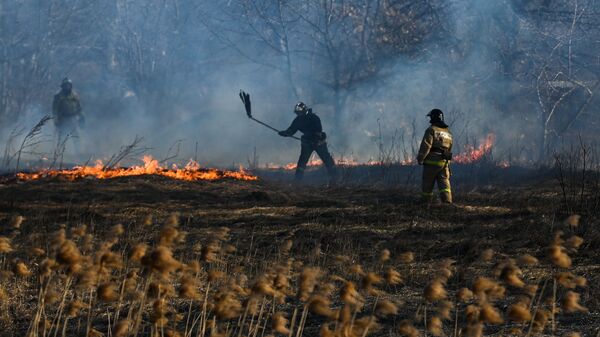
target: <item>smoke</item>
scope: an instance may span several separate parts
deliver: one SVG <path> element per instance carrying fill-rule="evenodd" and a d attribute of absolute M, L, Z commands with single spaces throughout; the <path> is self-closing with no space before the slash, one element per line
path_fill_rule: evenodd
<path fill-rule="evenodd" d="M 294 118 L 292 110 L 296 100 L 305 101 L 321 117 L 333 154 L 362 161 L 383 159 L 410 160 L 427 124 L 425 114 L 434 107 L 442 109 L 456 137 L 458 153 L 463 145 L 475 143 L 491 132 L 497 135 L 496 158 L 534 159 L 540 146 L 539 111 L 535 80 L 551 44 L 537 41 L 543 28 L 532 16 L 524 16 L 520 1 L 490 1 L 456 0 L 446 2 L 432 0 L 432 24 L 406 9 L 407 15 L 426 28 L 412 28 L 418 38 L 404 49 L 382 48 L 375 50 L 376 56 L 353 50 L 352 38 L 344 33 L 367 29 L 351 20 L 341 20 L 333 39 L 341 59 L 324 56 L 323 37 L 308 32 L 308 17 L 319 17 L 311 1 L 302 2 L 284 18 L 280 27 L 248 12 L 248 1 L 222 1 L 201 5 L 173 2 L 135 1 L 125 5 L 118 1 L 111 5 L 78 4 L 70 16 L 48 17 L 48 26 L 12 27 L 7 31 L 37 43 L 39 37 L 48 36 L 49 41 L 40 52 L 24 45 L 3 61 L 6 67 L 34 69 L 43 68 L 46 72 L 33 72 L 34 83 L 25 78 L 11 78 L 1 95 L 6 98 L 20 87 L 32 92 L 20 101 L 23 108 L 12 114 L 19 102 L 5 105 L 0 141 L 6 142 L 10 131 L 16 124 L 28 129 L 51 110 L 52 97 L 63 75 L 71 77 L 82 101 L 87 123 L 80 133 L 78 152 L 74 143 L 67 143 L 64 162 L 79 163 L 108 157 L 137 136 L 143 137 L 148 152 L 160 160 L 180 151 L 172 162 L 184 162 L 195 157 L 203 165 L 227 166 L 245 164 L 256 148 L 261 164 L 295 162 L 300 149 L 297 141 L 280 137 L 275 133 L 247 119 L 237 93 L 242 88 L 252 95 L 254 116 L 284 130 Z M 14 14 L 26 19 L 44 11 L 30 1 L 23 7 L 0 6 L 1 17 Z M 55 146 L 50 142 L 40 145 L 31 161 L 50 156 Z M 275 2 L 256 1 L 263 14 L 276 12 Z M 395 27 L 390 37 L 374 37 L 370 42 L 402 35 Z M 96 11 L 105 13 L 88 22 L 85 17 Z M 586 2 L 589 10 L 600 7 L 594 2 Z M 55 131 L 49 126 L 45 131 L 50 139 Z M 363 54 L 373 58 L 363 64 Z M 367 70 L 353 71 L 354 64 Z M 52 30 L 52 35 L 45 35 L 44 28 Z"/>

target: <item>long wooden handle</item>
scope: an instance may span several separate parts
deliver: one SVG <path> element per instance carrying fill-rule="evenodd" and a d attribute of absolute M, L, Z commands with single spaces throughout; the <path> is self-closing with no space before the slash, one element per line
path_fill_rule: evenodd
<path fill-rule="evenodd" d="M 276 132 L 280 132 L 281 131 L 277 129 L 257 119 L 253 117 L 248 117 L 252 120 L 253 120 L 258 123 Z M 298 140 L 300 140 L 301 139 L 295 136 L 291 136 L 289 137 Z"/>

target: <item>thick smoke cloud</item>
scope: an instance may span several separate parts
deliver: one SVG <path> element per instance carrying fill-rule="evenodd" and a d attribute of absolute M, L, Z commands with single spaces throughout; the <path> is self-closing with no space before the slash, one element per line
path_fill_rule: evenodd
<path fill-rule="evenodd" d="M 246 118 L 237 95 L 239 88 L 251 92 L 256 116 L 282 129 L 293 120 L 292 108 L 296 100 L 304 100 L 321 116 L 335 155 L 363 160 L 410 160 L 427 122 L 425 114 L 435 106 L 444 110 L 460 146 L 477 142 L 489 133 L 496 134 L 495 158 L 502 160 L 536 161 L 597 121 L 598 99 L 586 93 L 597 88 L 600 72 L 597 57 L 600 47 L 594 37 L 599 25 L 594 25 L 600 6 L 596 1 L 562 1 L 552 4 L 542 1 L 389 1 L 345 2 L 344 7 L 333 1 L 217 1 L 206 4 L 178 1 L 109 1 L 101 3 L 74 1 L 69 5 L 55 0 L 44 4 L 28 0 L 0 5 L 2 46 L 2 70 L 1 141 L 6 142 L 14 126 L 29 128 L 51 110 L 51 100 L 63 76 L 71 77 L 82 100 L 87 123 L 80 136 L 81 152 L 75 153 L 73 145 L 68 143 L 64 161 L 77 163 L 106 158 L 139 135 L 150 153 L 158 158 L 168 157 L 168 150 L 181 139 L 177 163 L 197 156 L 201 164 L 224 166 L 244 164 L 256 148 L 261 164 L 295 162 L 299 146 L 294 140 L 282 138 Z M 36 164 L 40 157 L 50 157 L 54 146 L 50 141 L 38 146 L 27 158 Z M 53 132 L 51 125 L 44 131 L 49 140 Z M 13 151 L 21 139 L 13 139 Z M 322 14 L 330 14 L 329 22 Z"/>

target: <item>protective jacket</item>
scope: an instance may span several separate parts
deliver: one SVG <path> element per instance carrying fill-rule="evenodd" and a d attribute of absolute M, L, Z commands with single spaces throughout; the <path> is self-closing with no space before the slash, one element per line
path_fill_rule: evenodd
<path fill-rule="evenodd" d="M 60 127 L 60 126 L 71 123 L 76 120 L 82 117 L 81 111 L 82 111 L 80 100 L 77 94 L 73 91 L 66 93 L 62 91 L 54 96 L 53 105 L 53 116 L 55 119 L 55 124 Z"/>
<path fill-rule="evenodd" d="M 302 132 L 303 134 L 301 138 L 303 142 L 314 144 L 324 143 L 326 136 L 323 132 L 320 118 L 309 110 L 306 114 L 300 115 L 295 118 L 289 128 L 285 130 L 280 132 L 280 135 L 288 137 L 294 135 L 298 131 Z"/>
<path fill-rule="evenodd" d="M 446 166 L 450 159 L 449 157 L 452 150 L 453 141 L 453 137 L 446 124 L 442 122 L 431 125 L 427 130 L 426 130 L 418 152 L 417 160 L 419 164 L 439 166 Z"/>
<path fill-rule="evenodd" d="M 426 131 L 421 144 L 417 159 L 419 164 L 423 164 L 422 195 L 425 201 L 431 201 L 435 184 L 437 184 L 442 201 L 452 204 L 452 194 L 450 180 L 451 173 L 449 166 L 453 141 L 452 136 L 446 124 L 441 121 L 433 124 Z"/>

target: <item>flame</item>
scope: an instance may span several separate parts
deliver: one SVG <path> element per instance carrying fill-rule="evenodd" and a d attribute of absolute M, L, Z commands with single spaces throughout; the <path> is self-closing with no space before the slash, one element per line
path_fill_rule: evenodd
<path fill-rule="evenodd" d="M 357 160 L 353 158 L 340 158 L 335 160 L 336 166 L 345 167 L 372 166 L 383 166 L 387 163 L 383 163 L 380 161 L 370 160 L 363 162 Z M 264 169 L 279 170 L 294 170 L 298 167 L 296 163 L 290 163 L 282 165 L 271 163 L 269 163 L 263 166 Z M 307 164 L 307 168 L 323 166 L 323 162 L 317 158 L 312 158 Z M 409 160 L 404 160 L 397 162 L 393 162 L 393 164 L 406 165 L 411 165 L 417 162 L 411 159 Z"/>
<path fill-rule="evenodd" d="M 158 175 L 180 180 L 189 181 L 231 179 L 253 181 L 258 180 L 257 176 L 247 173 L 242 167 L 237 171 L 220 170 L 212 168 L 201 168 L 197 162 L 190 160 L 184 168 L 179 168 L 175 165 L 170 169 L 164 167 L 160 165 L 159 161 L 150 156 L 143 156 L 143 166 L 134 166 L 126 168 L 114 168 L 104 169 L 103 161 L 97 160 L 94 166 L 77 166 L 72 169 L 58 170 L 46 170 L 34 173 L 17 173 L 17 179 L 24 181 L 30 181 L 45 178 L 61 177 L 70 180 L 74 180 L 89 177 L 100 179 L 107 179 L 119 177 L 150 175 Z"/>
<path fill-rule="evenodd" d="M 454 155 L 453 162 L 460 164 L 467 164 L 476 162 L 482 159 L 487 154 L 491 153 L 495 140 L 495 134 L 490 133 L 483 139 L 477 147 L 468 144 L 461 153 Z M 336 160 L 336 165 L 344 167 L 371 166 L 382 166 L 386 164 L 379 161 L 370 160 L 365 162 L 359 161 L 353 158 L 342 158 Z M 275 164 L 267 164 L 262 168 L 277 170 L 295 170 L 298 164 L 294 163 L 290 163 L 282 165 Z M 394 161 L 391 163 L 403 166 L 415 165 L 417 161 L 413 158 L 398 161 Z M 313 157 L 307 164 L 307 168 L 320 166 L 323 164 L 321 160 Z M 505 168 L 510 166 L 507 162 L 503 162 L 498 165 Z"/>
<path fill-rule="evenodd" d="M 465 151 L 453 157 L 453 161 L 460 164 L 466 164 L 476 162 L 482 159 L 483 157 L 491 152 L 495 141 L 495 134 L 489 133 L 485 138 L 477 147 L 470 145 L 465 146 Z"/>

